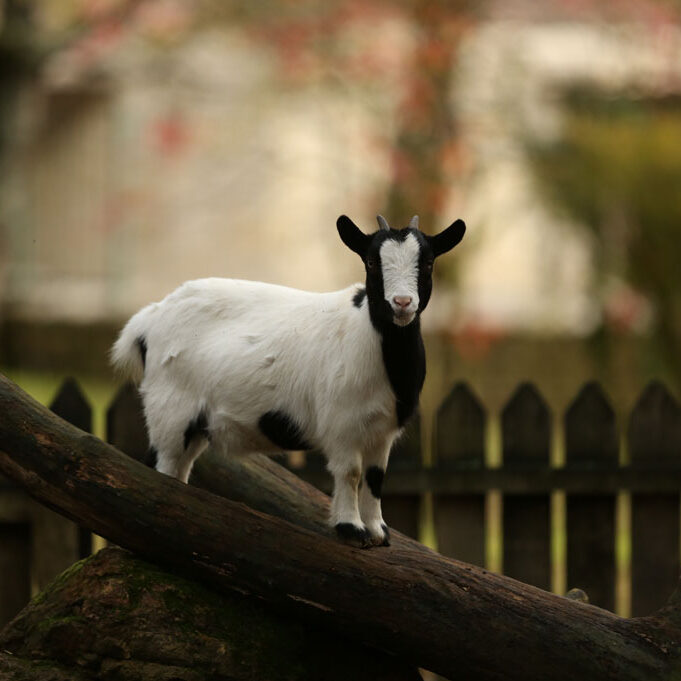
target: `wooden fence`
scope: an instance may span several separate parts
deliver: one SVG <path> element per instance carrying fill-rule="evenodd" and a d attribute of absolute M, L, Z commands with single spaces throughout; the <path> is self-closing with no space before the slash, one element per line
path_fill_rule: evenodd
<path fill-rule="evenodd" d="M 647 615 L 662 606 L 677 584 L 680 568 L 681 408 L 660 382 L 646 386 L 620 433 L 610 402 L 596 382 L 584 385 L 561 419 L 562 461 L 551 455 L 556 420 L 538 390 L 531 383 L 520 384 L 498 416 L 502 459 L 492 466 L 487 455 L 490 416 L 471 389 L 463 383 L 456 384 L 435 413 L 429 465 L 423 463 L 420 418 L 414 419 L 392 453 L 384 488 L 384 514 L 388 524 L 416 538 L 425 521 L 442 553 L 489 568 L 490 542 L 496 542 L 501 558 L 497 567 L 510 576 L 549 590 L 562 543 L 565 585 L 585 589 L 594 604 L 613 610 L 616 605 L 616 583 L 626 581 L 631 590 L 631 615 Z M 0 478 L 0 626 L 21 608 L 32 591 L 42 588 L 55 574 L 91 551 L 91 534 L 32 502 L 18 489 Z M 107 440 L 137 459 L 145 455 L 147 443 L 137 390 L 129 385 L 120 389 L 106 412 Z M 85 431 L 91 431 L 92 409 L 75 380 L 65 380 L 50 408 Z M 320 454 L 308 454 L 295 473 L 328 492 L 332 483 Z M 563 525 L 557 529 L 556 516 L 561 515 Z"/>

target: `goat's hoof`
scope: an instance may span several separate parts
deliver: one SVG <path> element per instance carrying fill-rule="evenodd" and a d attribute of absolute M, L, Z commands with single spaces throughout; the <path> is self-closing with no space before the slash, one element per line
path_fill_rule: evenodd
<path fill-rule="evenodd" d="M 371 536 L 366 527 L 362 526 L 358 526 L 351 523 L 339 523 L 335 525 L 335 529 L 338 536 L 344 543 L 360 548 L 366 548 L 372 545 Z"/>
<path fill-rule="evenodd" d="M 383 531 L 383 536 L 382 541 L 380 545 L 383 546 L 390 546 L 390 531 L 388 527 L 385 523 L 381 523 L 381 528 Z"/>
<path fill-rule="evenodd" d="M 377 526 L 369 526 L 370 540 L 372 546 L 390 546 L 390 533 L 386 524 L 382 522 Z"/>

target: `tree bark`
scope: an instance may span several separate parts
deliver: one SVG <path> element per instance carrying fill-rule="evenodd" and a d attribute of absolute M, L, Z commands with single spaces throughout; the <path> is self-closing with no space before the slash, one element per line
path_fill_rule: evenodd
<path fill-rule="evenodd" d="M 235 594 L 218 595 L 195 582 L 159 569 L 119 548 L 109 548 L 77 563 L 58 578 L 10 623 L 0 635 L 0 677 L 9 681 L 48 681 L 58 679 L 122 681 L 221 681 L 261 681 L 306 681 L 310 679 L 330 681 L 414 681 L 421 678 L 416 669 L 408 670 L 398 659 L 349 643 L 347 639 L 312 629 L 249 598 Z"/>
<path fill-rule="evenodd" d="M 678 678 L 681 671 L 681 620 L 678 597 L 653 617 L 626 620 L 597 608 L 569 600 L 459 562 L 403 545 L 365 550 L 348 547 L 318 533 L 156 473 L 95 438 L 56 418 L 6 379 L 0 377 L 0 470 L 45 504 L 103 536 L 155 562 L 174 567 L 221 592 L 249 594 L 299 618 L 397 656 L 412 665 L 423 667 L 452 678 L 544 680 L 613 679 L 620 681 Z"/>

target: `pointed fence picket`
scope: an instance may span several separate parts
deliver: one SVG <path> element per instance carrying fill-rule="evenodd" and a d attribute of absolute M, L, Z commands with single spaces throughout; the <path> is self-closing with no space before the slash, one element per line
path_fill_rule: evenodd
<path fill-rule="evenodd" d="M 426 497 L 432 493 L 432 517 L 427 519 L 441 553 L 485 567 L 489 540 L 500 543 L 504 574 L 549 590 L 552 583 L 552 516 L 558 506 L 551 503 L 551 494 L 564 492 L 566 561 L 564 566 L 567 588 L 580 587 L 588 593 L 592 603 L 613 610 L 618 606 L 615 584 L 631 571 L 631 615 L 648 615 L 664 603 L 676 585 L 680 572 L 681 407 L 660 382 L 647 385 L 627 420 L 625 447 L 611 403 L 600 385 L 588 382 L 578 393 L 563 415 L 565 461 L 560 467 L 551 464 L 553 414 L 538 389 L 529 382 L 519 385 L 498 415 L 491 415 L 469 385 L 457 382 L 435 413 L 430 466 L 422 459 L 422 414 L 417 414 L 394 447 L 383 489 L 384 515 L 390 526 L 417 538 L 422 530 Z M 89 532 L 37 506 L 7 480 L 0 479 L 0 623 L 8 620 L 28 598 L 31 581 L 39 587 L 67 564 L 90 551 Z M 140 397 L 134 386 L 126 385 L 117 392 L 106 413 L 107 441 L 141 461 L 149 450 Z M 54 412 L 84 430 L 91 430 L 92 409 L 77 382 L 67 378 L 51 405 Z M 294 472 L 329 493 L 333 485 L 321 453 L 309 453 Z M 499 417 L 503 460 L 500 466 L 488 467 L 488 422 Z M 489 496 L 494 493 L 502 497 L 501 536 L 493 536 Z M 617 566 L 616 545 L 618 537 L 623 546 L 631 542 L 631 564 Z M 619 506 L 630 508 L 631 527 L 620 520 Z"/>
<path fill-rule="evenodd" d="M 418 538 L 422 503 L 422 495 L 417 491 L 394 494 L 389 492 L 383 494 L 382 505 L 384 512 L 384 518 L 388 525 L 413 538 Z M 421 453 L 421 416 L 418 411 L 409 421 L 402 436 L 394 446 L 391 453 L 390 464 L 397 471 L 406 476 L 416 477 L 422 468 Z"/>
<path fill-rule="evenodd" d="M 106 438 L 108 442 L 138 461 L 143 461 L 149 448 L 149 444 L 144 420 L 142 402 L 138 391 L 133 384 L 128 383 L 122 386 L 115 395 L 106 412 Z"/>
<path fill-rule="evenodd" d="M 485 432 L 487 416 L 484 407 L 466 383 L 457 383 L 437 411 L 434 431 L 433 458 L 435 471 L 452 472 L 483 469 L 485 465 Z M 433 517 L 435 534 L 438 539 L 438 548 L 441 553 L 480 566 L 485 565 L 485 508 L 486 496 L 484 492 L 450 494 L 445 492 L 433 495 Z"/>
<path fill-rule="evenodd" d="M 649 614 L 663 605 L 678 581 L 679 575 L 679 489 L 662 492 L 634 492 L 631 497 L 632 564 L 632 614 L 637 615 Z M 681 410 L 678 404 L 661 383 L 653 381 L 642 393 L 631 414 L 628 430 L 628 450 L 630 465 L 634 472 L 651 468 L 663 475 L 668 474 L 672 479 L 681 480 Z"/>
<path fill-rule="evenodd" d="M 616 493 L 569 493 L 566 498 L 567 551 L 567 583 L 585 590 L 593 604 L 611 610 L 615 608 L 615 585 L 616 575 L 615 552 Z M 614 471 L 618 465 L 618 441 L 614 412 L 602 389 L 597 383 L 592 382 L 585 385 L 568 408 L 564 417 L 565 435 L 565 467 L 578 473 L 583 472 L 586 476 L 591 471 Z"/>
<path fill-rule="evenodd" d="M 73 425 L 88 433 L 92 432 L 92 410 L 90 405 L 75 379 L 67 377 L 49 407 L 51 411 Z M 71 537 L 74 525 L 57 514 L 48 510 L 49 516 L 48 537 L 46 541 L 55 542 L 56 546 L 63 548 Z M 78 527 L 76 531 L 76 553 L 78 559 L 88 556 L 92 551 L 92 535 L 86 528 Z M 64 569 L 72 563 L 70 551 L 63 556 Z M 49 580 L 54 572 L 55 565 L 48 565 L 46 568 Z M 58 529 L 67 535 L 68 540 L 60 539 Z"/>
<path fill-rule="evenodd" d="M 509 493 L 504 496 L 503 507 L 503 564 L 506 575 L 546 590 L 550 589 L 551 579 L 550 552 L 550 497 L 548 492 L 532 492 L 519 494 Z M 537 473 L 548 470 L 550 463 L 551 433 L 551 415 L 545 401 L 531 383 L 522 383 L 512 396 L 501 414 L 504 469 L 521 473 L 529 477 Z"/>

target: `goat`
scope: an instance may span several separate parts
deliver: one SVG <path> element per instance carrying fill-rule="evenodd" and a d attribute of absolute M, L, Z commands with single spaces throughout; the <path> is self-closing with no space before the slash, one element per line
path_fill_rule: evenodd
<path fill-rule="evenodd" d="M 389 531 L 382 517 L 380 496 L 391 446 L 416 408 L 425 377 L 425 352 L 420 330 L 420 316 L 431 296 L 433 260 L 454 247 L 463 237 L 466 225 L 459 219 L 434 237 L 418 230 L 418 215 L 402 230 L 391 229 L 383 217 L 378 215 L 379 231 L 365 235 L 346 215 L 337 220 L 337 229 L 344 244 L 362 258 L 366 272 L 366 282 L 330 293 L 313 293 L 265 283 L 211 277 L 186 282 L 160 302 L 144 307 L 127 322 L 112 349 L 112 364 L 140 385 L 150 443 L 148 465 L 187 483 L 194 462 L 210 442 L 226 455 L 320 449 L 325 453 L 334 482 L 330 521 L 340 539 L 355 546 L 389 545 Z"/>

